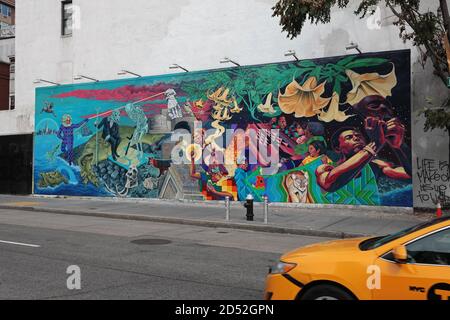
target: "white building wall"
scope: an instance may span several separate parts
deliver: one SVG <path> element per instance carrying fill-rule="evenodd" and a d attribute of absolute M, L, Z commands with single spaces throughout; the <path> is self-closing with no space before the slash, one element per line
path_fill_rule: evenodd
<path fill-rule="evenodd" d="M 15 49 L 14 45 L 15 43 L 15 39 L 13 38 L 8 38 L 4 39 L 0 39 L 0 61 L 3 62 L 8 63 L 10 62 L 9 57 L 9 56 L 14 55 Z"/>
<path fill-rule="evenodd" d="M 301 36 L 293 40 L 287 39 L 286 34 L 282 34 L 277 18 L 270 17 L 275 0 L 207 0 L 173 0 L 169 1 L 153 0 L 73 0 L 78 18 L 72 37 L 61 38 L 61 0 L 21 0 L 17 3 L 16 36 L 16 110 L 0 114 L 0 135 L 27 133 L 33 132 L 35 85 L 32 80 L 41 78 L 66 84 L 73 83 L 73 76 L 79 73 L 102 80 L 118 79 L 117 71 L 123 68 L 145 75 L 154 75 L 172 72 L 167 66 L 177 63 L 191 70 L 199 70 L 223 67 L 218 61 L 226 55 L 244 65 L 276 62 L 286 60 L 283 53 L 289 49 L 295 50 L 300 58 L 314 58 L 347 54 L 345 47 L 350 41 L 357 42 L 364 52 L 411 48 L 411 44 L 402 42 L 398 37 L 399 29 L 391 24 L 393 19 L 389 10 L 381 9 L 382 29 L 368 29 L 367 19 L 360 20 L 355 18 L 352 8 L 344 10 L 336 9 L 332 15 L 332 24 L 322 25 L 306 25 Z M 423 106 L 426 96 L 441 97 L 447 92 L 445 86 L 432 74 L 430 66 L 424 71 L 417 61 L 419 57 L 418 50 L 412 47 L 414 111 Z M 436 130 L 429 134 L 423 134 L 422 122 L 413 123 L 413 157 L 432 157 L 437 160 L 447 160 L 448 137 L 444 131 Z M 436 5 L 438 1 L 428 0 L 424 4 Z M 416 202 L 420 206 L 432 204 Z M 419 182 L 415 181 L 416 193 Z"/>

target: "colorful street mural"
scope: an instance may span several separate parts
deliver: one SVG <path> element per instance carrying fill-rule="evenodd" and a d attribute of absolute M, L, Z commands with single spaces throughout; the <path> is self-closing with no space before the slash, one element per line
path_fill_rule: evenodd
<path fill-rule="evenodd" d="M 34 143 L 34 194 L 146 198 L 223 200 L 227 196 L 236 201 L 242 201 L 250 194 L 259 202 L 266 195 L 271 202 L 284 202 L 412 207 L 410 67 L 410 51 L 402 50 L 215 70 L 43 88 L 37 88 Z"/>

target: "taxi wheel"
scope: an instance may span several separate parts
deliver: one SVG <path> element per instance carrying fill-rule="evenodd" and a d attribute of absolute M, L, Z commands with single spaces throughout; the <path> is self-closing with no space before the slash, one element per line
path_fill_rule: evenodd
<path fill-rule="evenodd" d="M 338 288 L 337 286 L 329 285 L 318 285 L 312 287 L 308 289 L 306 293 L 302 295 L 301 300 L 354 300 L 354 297 L 342 289 Z"/>

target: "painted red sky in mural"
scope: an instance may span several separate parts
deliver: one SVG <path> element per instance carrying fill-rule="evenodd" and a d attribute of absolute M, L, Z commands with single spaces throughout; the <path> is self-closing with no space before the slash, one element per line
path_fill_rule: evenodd
<path fill-rule="evenodd" d="M 81 99 L 108 101 L 116 101 L 127 103 L 141 100 L 152 96 L 156 96 L 143 103 L 142 107 L 147 117 L 151 117 L 153 115 L 158 113 L 162 109 L 167 108 L 167 104 L 161 104 L 161 100 L 165 99 L 163 94 L 168 89 L 173 88 L 173 86 L 166 84 L 158 84 L 151 86 L 138 86 L 128 85 L 114 89 L 105 89 L 83 90 L 81 89 L 68 92 L 53 96 L 55 98 L 66 98 L 73 97 Z M 109 116 L 112 111 L 103 113 L 102 116 Z M 183 94 L 180 90 L 176 89 L 178 96 L 183 95 Z M 96 115 L 94 114 L 84 116 L 84 118 L 90 118 Z M 127 116 L 124 110 L 121 110 L 121 116 Z M 153 104 L 152 101 L 156 101 Z"/>
<path fill-rule="evenodd" d="M 162 93 L 168 89 L 174 87 L 167 84 L 157 84 L 159 85 L 147 86 L 138 86 L 128 85 L 114 89 L 110 90 L 106 89 L 90 90 L 81 90 L 81 89 L 68 92 L 53 96 L 55 98 L 66 98 L 73 97 L 83 99 L 99 100 L 108 101 L 119 101 L 126 102 L 137 101 L 156 94 Z M 179 96 L 181 92 L 178 90 L 176 90 Z M 157 97 L 154 99 L 161 99 L 161 96 Z"/>
<path fill-rule="evenodd" d="M 117 101 L 126 103 L 141 100 L 151 96 L 156 96 L 142 104 L 142 107 L 147 117 L 151 117 L 159 113 L 161 109 L 167 108 L 167 104 L 160 102 L 164 99 L 164 95 L 157 95 L 173 87 L 167 84 L 158 84 L 151 86 L 137 86 L 129 85 L 110 90 L 108 89 L 86 90 L 81 89 L 68 92 L 53 96 L 55 98 L 66 98 L 73 97 L 81 99 L 108 101 Z M 203 108 L 199 108 L 194 104 L 191 103 L 191 107 L 198 120 L 205 121 L 208 119 L 211 107 L 211 101 L 205 101 Z M 113 110 L 102 113 L 101 117 L 109 116 Z M 96 116 L 96 114 L 88 114 L 82 118 L 92 118 Z M 181 90 L 176 89 L 178 96 L 183 96 L 184 94 Z M 126 112 L 122 108 L 121 113 L 122 116 L 127 116 Z"/>

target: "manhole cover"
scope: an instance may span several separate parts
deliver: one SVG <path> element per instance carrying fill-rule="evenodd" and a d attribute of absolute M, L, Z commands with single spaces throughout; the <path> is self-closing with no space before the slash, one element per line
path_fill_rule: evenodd
<path fill-rule="evenodd" d="M 132 243 L 140 245 L 161 245 L 170 244 L 171 242 L 170 240 L 160 239 L 137 239 L 130 242 Z"/>
<path fill-rule="evenodd" d="M 223 231 L 219 231 L 216 233 L 223 234 L 227 234 L 230 232 Z"/>

